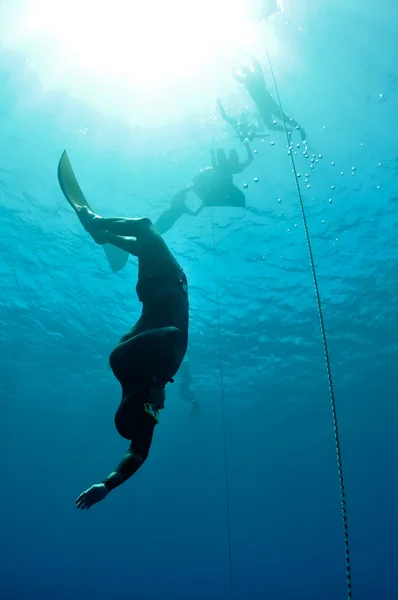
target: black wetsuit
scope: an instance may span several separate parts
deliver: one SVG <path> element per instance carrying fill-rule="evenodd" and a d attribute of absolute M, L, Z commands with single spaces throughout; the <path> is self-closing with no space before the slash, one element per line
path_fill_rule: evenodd
<path fill-rule="evenodd" d="M 110 356 L 110 365 L 122 388 L 122 401 L 115 418 L 117 428 L 120 434 L 127 439 L 132 439 L 131 421 L 125 413 L 128 404 L 132 404 L 131 409 L 142 408 L 144 403 L 131 397 L 138 384 L 149 389 L 154 385 L 164 386 L 174 377 L 185 355 L 188 342 L 189 302 L 186 276 L 181 269 L 173 269 L 168 273 L 164 273 L 160 276 L 143 279 L 139 279 L 136 288 L 138 297 L 143 306 L 141 316 L 133 327 L 122 339 Z M 161 405 L 154 407 L 158 410 L 164 407 Z"/>
<path fill-rule="evenodd" d="M 187 278 L 158 233 L 153 227 L 149 233 L 156 236 L 152 255 L 148 254 L 151 250 L 150 237 L 148 243 L 143 245 L 143 257 L 139 256 L 139 276 L 136 288 L 138 297 L 142 304 L 142 313 L 137 322 L 129 332 L 124 335 L 109 357 L 110 365 L 122 388 L 122 399 L 115 416 L 115 425 L 120 435 L 131 441 L 130 449 L 116 470 L 125 480 L 138 468 L 136 457 L 142 462 L 147 458 L 151 444 L 154 429 L 158 421 L 158 411 L 164 407 L 164 395 L 158 403 L 151 398 L 151 391 L 155 388 L 164 388 L 177 372 L 185 356 L 188 342 L 189 306 Z M 120 484 L 117 479 L 112 474 L 104 482 L 110 490 Z M 155 259 L 157 250 L 161 256 L 159 262 Z"/>

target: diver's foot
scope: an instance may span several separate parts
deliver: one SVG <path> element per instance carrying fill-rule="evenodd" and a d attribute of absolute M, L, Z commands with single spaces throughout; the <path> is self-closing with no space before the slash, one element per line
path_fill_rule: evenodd
<path fill-rule="evenodd" d="M 93 233 L 97 227 L 96 227 L 98 222 L 101 218 L 90 210 L 88 207 L 82 207 L 79 211 L 79 217 L 84 227 L 89 233 Z"/>

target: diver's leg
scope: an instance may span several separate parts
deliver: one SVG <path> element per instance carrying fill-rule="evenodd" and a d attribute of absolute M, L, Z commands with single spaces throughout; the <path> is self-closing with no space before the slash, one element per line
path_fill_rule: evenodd
<path fill-rule="evenodd" d="M 119 217 L 115 218 L 104 218 L 97 215 L 85 207 L 80 210 L 80 217 L 83 224 L 87 231 L 91 233 L 98 231 L 107 231 L 113 235 L 129 237 L 137 237 L 142 231 L 144 226 L 148 227 L 151 223 L 150 219 L 145 217 L 141 218 L 123 218 Z"/>
<path fill-rule="evenodd" d="M 158 218 L 155 222 L 154 225 L 157 231 L 162 235 L 169 231 L 172 227 L 183 214 L 182 210 L 172 207 L 165 210 Z"/>
<path fill-rule="evenodd" d="M 275 104 L 273 110 L 273 114 L 281 120 L 283 120 L 287 127 L 292 127 L 298 130 L 300 133 L 303 142 L 306 138 L 306 133 L 304 129 L 300 126 L 296 120 L 288 116 L 287 114 L 280 110 L 279 106 Z M 288 131 L 291 136 L 292 130 Z"/>
<path fill-rule="evenodd" d="M 97 230 L 108 231 L 108 232 L 118 236 L 133 237 L 137 237 L 142 232 L 143 226 L 147 226 L 151 224 L 151 221 L 147 218 L 108 218 L 98 217 L 93 220 L 93 230 Z"/>
<path fill-rule="evenodd" d="M 270 121 L 266 123 L 266 126 L 269 131 L 275 130 L 273 131 L 276 131 L 285 132 L 285 128 L 284 126 L 272 121 Z M 292 131 L 290 128 L 289 130 L 286 123 L 286 129 L 289 136 L 290 136 Z"/>

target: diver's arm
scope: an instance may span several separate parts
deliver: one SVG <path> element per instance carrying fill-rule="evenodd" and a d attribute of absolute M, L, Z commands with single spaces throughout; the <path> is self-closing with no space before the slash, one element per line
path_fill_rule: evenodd
<path fill-rule="evenodd" d="M 240 162 L 236 164 L 234 162 L 232 174 L 238 174 L 240 173 L 248 167 L 253 161 L 253 155 L 251 151 L 250 145 L 248 141 L 246 141 L 245 144 L 247 150 L 248 158 L 244 161 L 241 164 Z"/>
<path fill-rule="evenodd" d="M 220 100 L 218 98 L 217 100 L 217 104 L 219 108 L 221 116 L 222 117 L 224 121 L 233 126 L 236 125 L 236 119 L 233 118 L 228 116 Z"/>
<path fill-rule="evenodd" d="M 131 445 L 122 460 L 117 467 L 102 483 L 106 488 L 108 493 L 125 482 L 134 474 L 135 474 L 145 461 L 145 458 L 135 452 L 134 452 Z"/>
<path fill-rule="evenodd" d="M 102 483 L 93 485 L 78 496 L 75 502 L 76 506 L 79 510 L 88 510 L 95 504 L 101 501 L 114 489 L 119 486 L 132 476 L 141 466 L 146 459 L 134 452 L 131 446 L 118 466 Z"/>
<path fill-rule="evenodd" d="M 250 58 L 252 65 L 253 72 L 263 74 L 263 70 L 261 65 L 260 63 L 255 57 L 251 56 L 250 57 Z"/>
<path fill-rule="evenodd" d="M 253 70 L 262 72 L 262 67 L 260 63 L 256 57 L 249 53 L 244 51 L 241 51 L 242 54 L 248 59 L 249 59 L 252 64 L 252 66 Z"/>
<path fill-rule="evenodd" d="M 253 161 L 253 155 L 250 146 L 249 142 L 246 142 L 245 144 L 247 152 L 248 157 L 247 158 L 243 163 L 241 163 L 242 170 L 243 170 L 249 166 Z"/>

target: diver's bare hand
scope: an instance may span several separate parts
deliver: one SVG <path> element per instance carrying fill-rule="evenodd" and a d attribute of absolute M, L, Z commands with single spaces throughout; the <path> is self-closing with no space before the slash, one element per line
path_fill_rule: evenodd
<path fill-rule="evenodd" d="M 95 484 L 85 491 L 77 498 L 75 502 L 77 508 L 82 510 L 91 508 L 94 504 L 99 502 L 103 500 L 107 496 L 109 492 L 105 485 L 103 483 L 99 484 Z"/>

